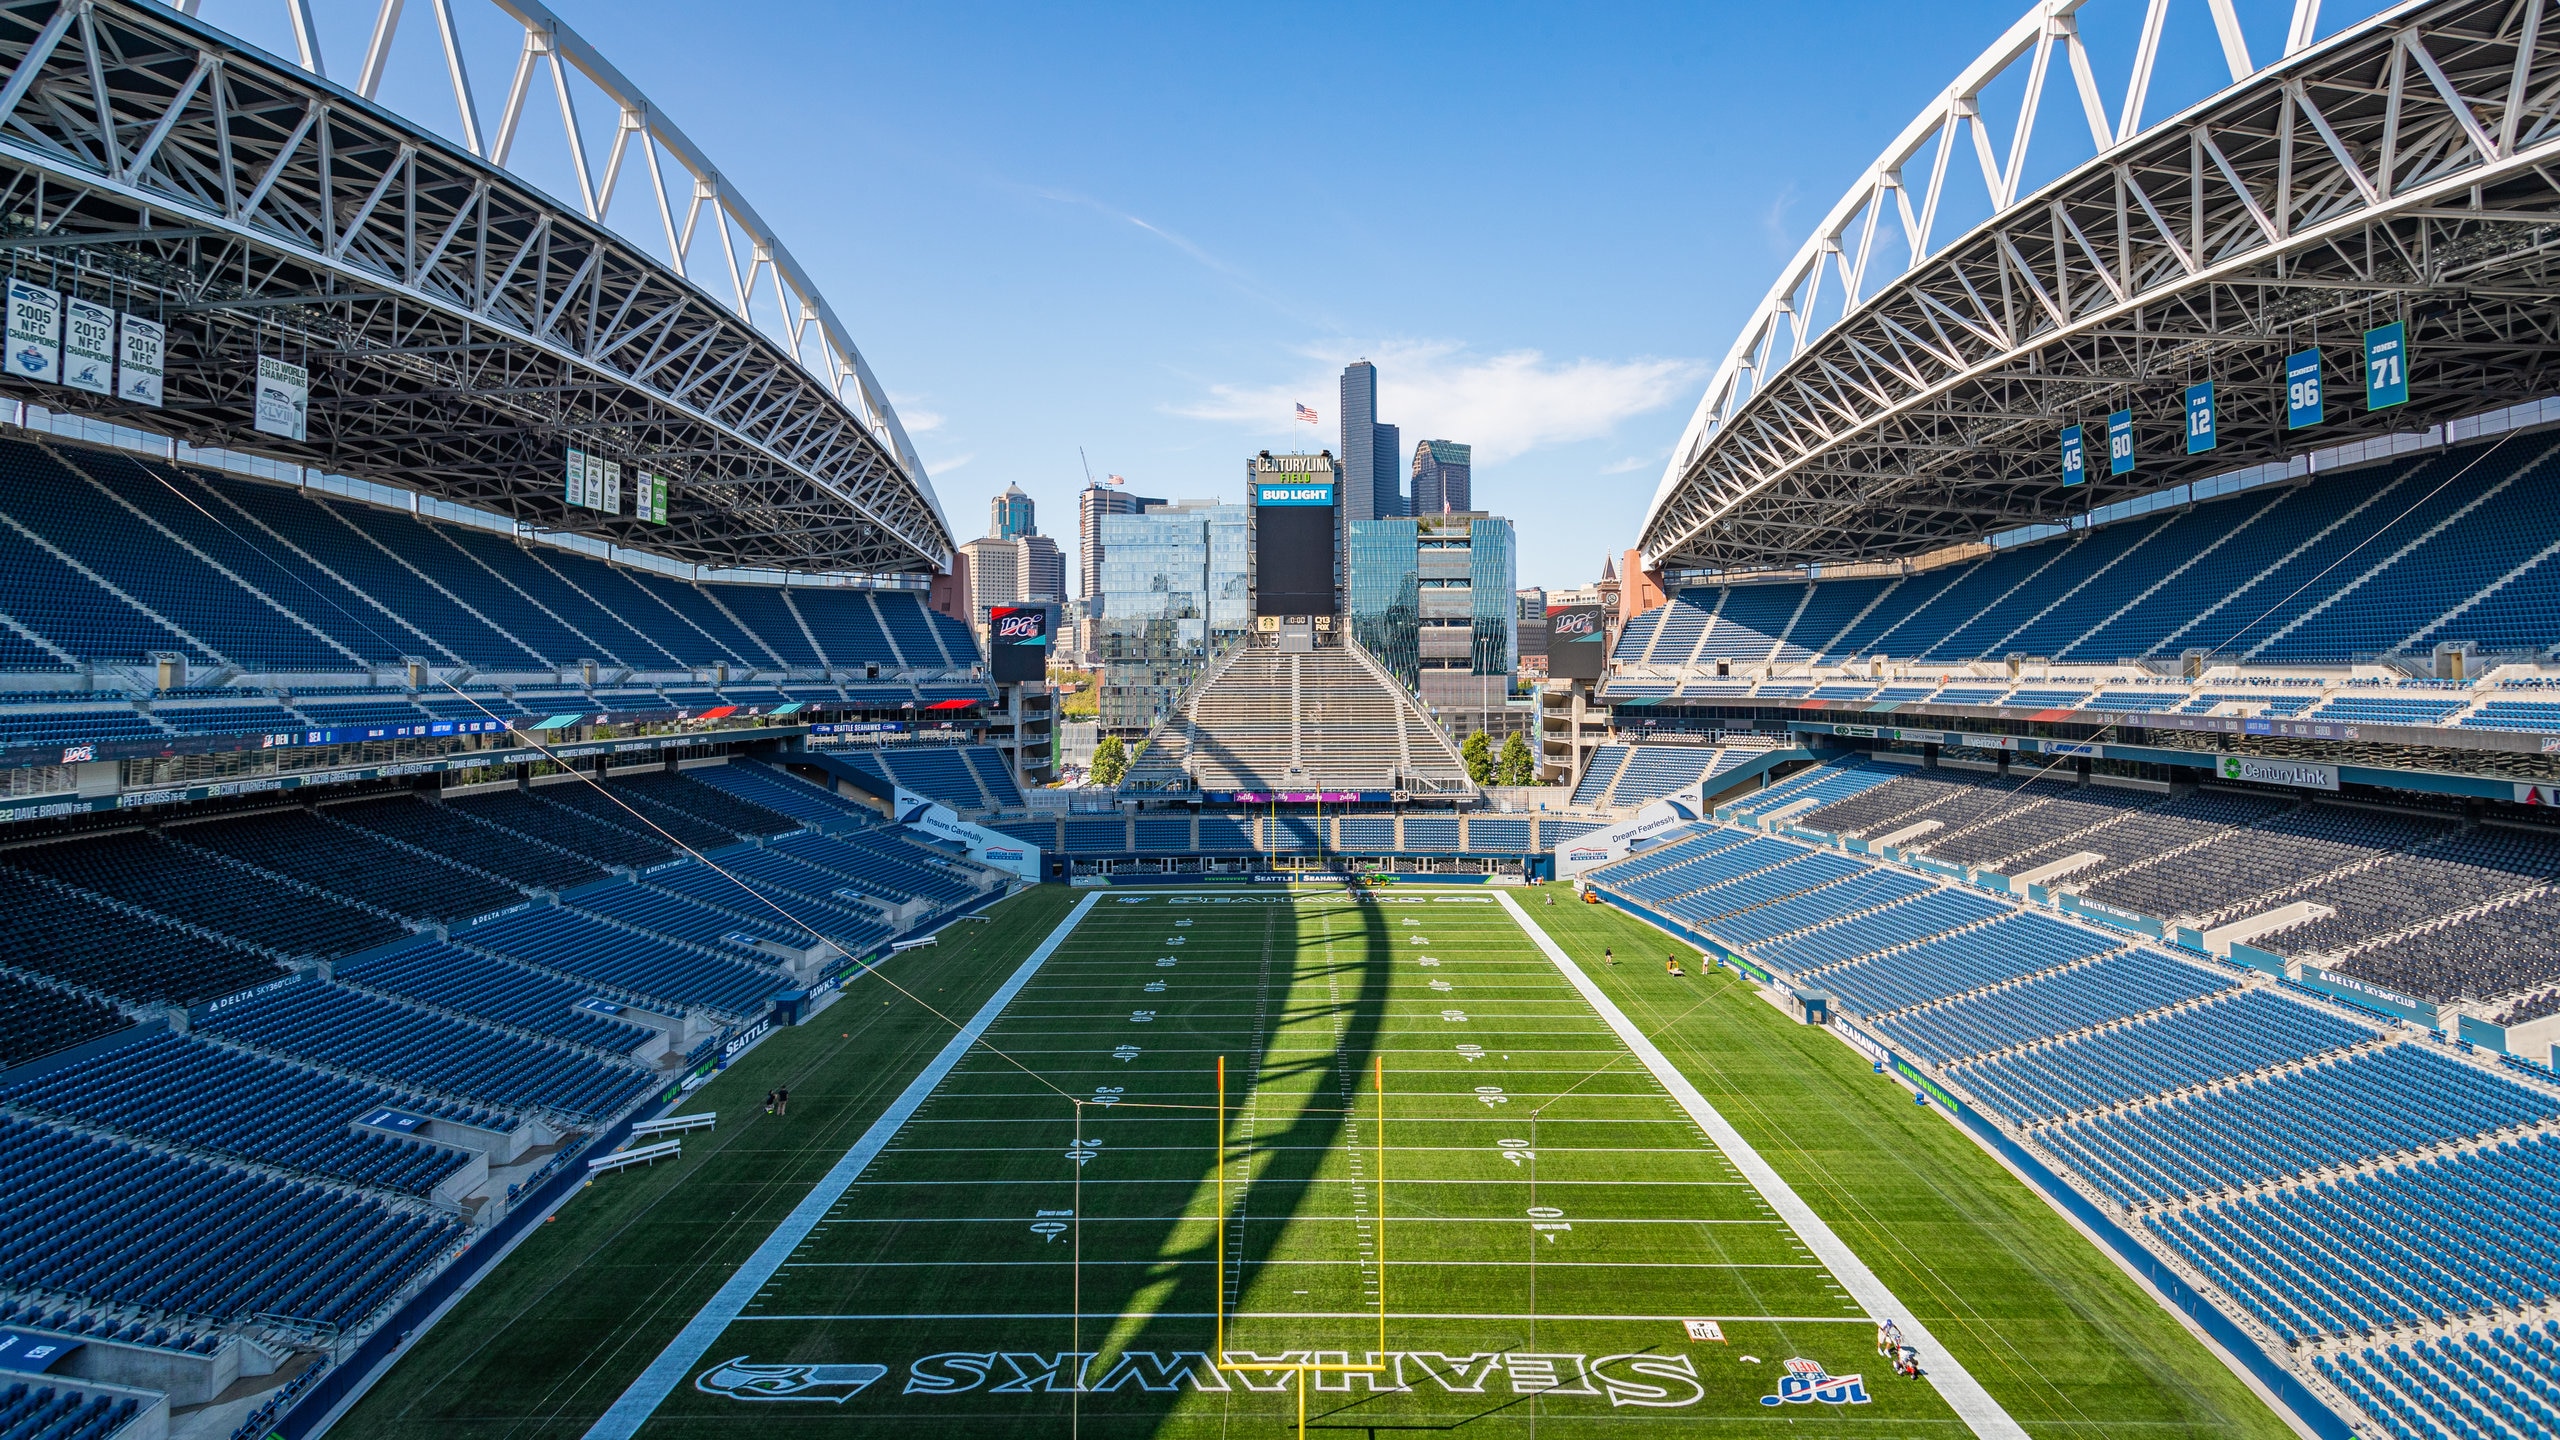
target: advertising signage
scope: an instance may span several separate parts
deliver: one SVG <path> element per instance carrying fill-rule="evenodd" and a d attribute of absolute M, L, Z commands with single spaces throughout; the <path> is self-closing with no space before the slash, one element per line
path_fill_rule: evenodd
<path fill-rule="evenodd" d="M 1606 668 L 1605 609 L 1597 604 L 1554 606 L 1548 609 L 1548 660 L 1550 677 L 1561 679 L 1594 680 L 1601 678 Z"/>
<path fill-rule="evenodd" d="M 1252 520 L 1252 613 L 1258 616 L 1305 617 L 1337 615 L 1338 492 L 1330 455 L 1264 455 L 1250 462 L 1248 490 Z"/>
<path fill-rule="evenodd" d="M 989 610 L 989 646 L 992 677 L 998 684 L 1036 682 L 1046 678 L 1055 607 L 1046 604 L 996 605 Z"/>

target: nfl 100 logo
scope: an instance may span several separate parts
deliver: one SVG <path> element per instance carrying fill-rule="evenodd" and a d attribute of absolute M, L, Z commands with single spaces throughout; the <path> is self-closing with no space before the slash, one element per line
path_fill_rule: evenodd
<path fill-rule="evenodd" d="M 1777 1394 L 1760 1397 L 1764 1406 L 1819 1403 L 1835 1405 L 1871 1403 L 1861 1375 L 1829 1376 L 1820 1363 L 1797 1356 L 1785 1362 L 1788 1373 L 1780 1379 Z"/>
<path fill-rule="evenodd" d="M 1039 610 L 1002 615 L 995 620 L 996 635 L 1002 640 L 1020 642 L 1041 639 L 1045 633 L 1045 614 Z"/>
<path fill-rule="evenodd" d="M 1554 615 L 1550 621 L 1550 641 L 1586 638 L 1596 632 L 1598 617 L 1595 611 L 1574 611 Z"/>

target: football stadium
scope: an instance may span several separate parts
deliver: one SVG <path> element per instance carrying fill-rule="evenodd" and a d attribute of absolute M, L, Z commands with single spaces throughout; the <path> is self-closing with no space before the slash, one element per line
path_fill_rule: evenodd
<path fill-rule="evenodd" d="M 884 388 L 783 236 L 598 45 L 533 0 L 497 0 L 523 44 L 502 109 L 466 77 L 453 0 L 362 7 L 364 70 L 331 78 L 301 2 L 286 55 L 157 0 L 0 3 L 0 245 L 9 256 L 0 427 L 0 1426 L 8 1440 L 799 1436 L 1366 1435 L 2560 1438 L 2560 483 L 2560 19 L 2543 0 L 2415 0 L 2324 20 L 2318 0 L 2038 0 L 1876 155 L 1775 276 L 1722 356 L 1602 603 L 1557 605 L 1528 721 L 1535 784 L 1488 784 L 1408 675 L 1352 622 L 1333 457 L 1249 460 L 1250 624 L 1179 683 L 1116 781 L 1061 786 L 1055 603 L 957 614 L 940 601 L 962 543 Z M 572 98 L 620 123 L 592 154 Z M 385 90 L 394 53 L 446 67 Z M 451 81 L 452 114 L 390 105 Z"/>

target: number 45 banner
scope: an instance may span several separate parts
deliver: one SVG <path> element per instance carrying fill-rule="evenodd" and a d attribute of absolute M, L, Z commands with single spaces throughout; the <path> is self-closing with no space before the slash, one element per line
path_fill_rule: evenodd
<path fill-rule="evenodd" d="M 2365 335 L 2365 369 L 2368 411 L 2405 404 L 2410 396 L 2406 360 L 2405 324 L 2396 322 L 2367 331 Z"/>

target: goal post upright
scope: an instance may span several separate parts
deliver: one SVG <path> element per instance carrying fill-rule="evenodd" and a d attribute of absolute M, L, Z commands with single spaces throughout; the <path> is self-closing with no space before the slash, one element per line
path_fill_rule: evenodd
<path fill-rule="evenodd" d="M 1378 1293 L 1378 1346 L 1373 1363 L 1276 1362 L 1230 1363 L 1224 1341 L 1224 1242 L 1226 1213 L 1224 1167 L 1226 1153 L 1225 1056 L 1217 1061 L 1217 1253 L 1214 1305 L 1214 1369 L 1236 1372 L 1296 1374 L 1297 1435 L 1305 1440 L 1307 1376 L 1318 1373 L 1381 1374 L 1388 1371 L 1384 1181 L 1384 1124 L 1386 1115 L 1383 1055 L 1372 1057 L 1378 1108 L 1373 1139 L 1376 1211 L 1373 1241 Z"/>

